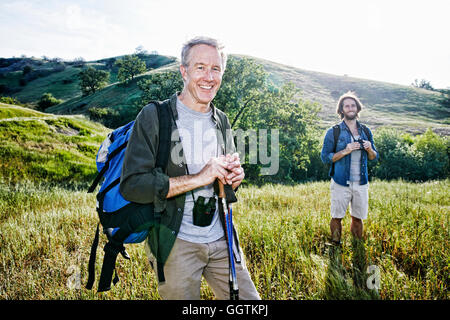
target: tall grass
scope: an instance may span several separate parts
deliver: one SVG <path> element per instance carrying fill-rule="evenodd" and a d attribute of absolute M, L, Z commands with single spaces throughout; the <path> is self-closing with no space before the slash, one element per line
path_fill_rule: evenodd
<path fill-rule="evenodd" d="M 329 185 L 326 181 L 293 186 L 266 185 L 262 187 L 242 187 L 238 193 L 239 202 L 234 205 L 233 214 L 248 268 L 262 299 L 449 299 L 449 198 L 450 180 L 420 184 L 374 181 L 370 187 L 369 217 L 365 222 L 363 243 L 353 242 L 349 230 L 350 218 L 343 219 L 343 244 L 341 249 L 327 246 L 329 231 Z M 54 187 L 29 183 L 11 185 L 0 183 L 0 299 L 159 299 L 156 279 L 147 261 L 143 245 L 127 245 L 131 260 L 118 259 L 117 270 L 121 280 L 110 292 L 100 293 L 83 289 L 87 279 L 87 263 L 97 221 L 95 209 L 95 195 L 86 193 L 85 189 Z M 367 289 L 366 280 L 369 275 L 366 270 L 370 264 L 379 268 L 381 278 L 379 291 Z M 105 241 L 102 237 L 97 255 L 97 278 L 100 272 L 103 253 L 102 248 Z M 202 299 L 214 299 L 212 291 L 203 282 Z"/>

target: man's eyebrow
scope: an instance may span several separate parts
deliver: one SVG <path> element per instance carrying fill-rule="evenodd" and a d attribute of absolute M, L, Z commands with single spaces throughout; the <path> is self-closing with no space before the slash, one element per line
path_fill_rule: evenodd
<path fill-rule="evenodd" d="M 203 62 L 197 62 L 193 64 L 195 65 L 193 66 L 202 65 L 208 65 L 207 63 Z M 219 64 L 214 64 L 211 66 L 216 67 L 221 67 L 221 65 Z"/>

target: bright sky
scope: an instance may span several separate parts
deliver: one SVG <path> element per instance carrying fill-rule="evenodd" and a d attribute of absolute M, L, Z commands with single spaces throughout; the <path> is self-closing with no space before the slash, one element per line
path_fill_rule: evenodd
<path fill-rule="evenodd" d="M 182 43 L 194 36 L 203 35 L 218 38 L 225 46 L 228 53 L 244 54 L 309 70 L 408 85 L 416 79 L 426 79 L 436 88 L 450 87 L 450 0 L 322 0 L 293 1 L 283 0 L 225 0 L 221 1 L 207 0 L 97 0 L 42 0 L 0 0 L 0 57 L 29 56 L 71 59 L 82 56 L 86 61 L 132 53 L 141 44 L 146 50 L 179 57 Z"/>

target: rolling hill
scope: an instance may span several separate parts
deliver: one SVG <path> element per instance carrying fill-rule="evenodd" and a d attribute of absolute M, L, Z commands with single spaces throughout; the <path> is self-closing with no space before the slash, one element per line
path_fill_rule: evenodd
<path fill-rule="evenodd" d="M 349 90 L 356 91 L 365 107 L 360 115 L 362 120 L 370 126 L 374 128 L 385 126 L 396 128 L 413 133 L 421 133 L 428 127 L 432 128 L 434 132 L 450 136 L 450 107 L 443 102 L 446 97 L 443 93 L 414 87 L 351 77 L 304 70 L 260 59 L 256 59 L 264 66 L 271 78 L 276 84 L 285 81 L 291 81 L 302 90 L 305 99 L 319 103 L 322 107 L 320 117 L 328 126 L 336 121 L 336 103 L 340 95 Z"/>
<path fill-rule="evenodd" d="M 413 134 L 422 133 L 428 128 L 439 134 L 446 136 L 450 135 L 450 108 L 448 103 L 449 95 L 441 92 L 422 89 L 411 86 L 405 86 L 401 85 L 305 70 L 257 58 L 248 57 L 261 64 L 267 72 L 271 81 L 277 85 L 281 85 L 285 81 L 293 82 L 302 92 L 304 99 L 318 103 L 322 108 L 319 114 L 321 121 L 320 126 L 324 128 L 330 126 L 338 120 L 335 114 L 335 105 L 339 96 L 349 90 L 355 91 L 361 99 L 365 107 L 361 115 L 361 120 L 375 130 L 379 127 L 387 127 L 396 128 Z M 58 114 L 88 114 L 89 108 L 112 108 L 120 113 L 135 107 L 142 93 L 136 84 L 139 80 L 154 72 L 163 72 L 176 69 L 179 62 L 173 57 L 149 55 L 146 61 L 151 70 L 135 78 L 132 82 L 125 86 L 117 83 L 117 71 L 114 67 L 114 62 L 118 57 L 104 59 L 86 63 L 102 69 L 109 70 L 111 74 L 109 85 L 91 96 L 82 96 L 78 84 L 79 65 L 67 65 L 62 71 L 61 62 L 34 62 L 43 64 L 34 71 L 43 70 L 44 76 L 32 80 L 21 86 L 22 71 L 14 70 L 11 66 L 2 68 L 2 62 L 0 58 L 0 84 L 5 92 L 0 94 L 15 97 L 22 102 L 34 104 L 44 92 L 50 92 L 57 98 L 62 99 L 63 103 L 47 109 L 46 112 Z M 22 68 L 28 63 L 18 60 L 14 63 Z M 245 57 L 240 54 L 233 57 Z"/>
<path fill-rule="evenodd" d="M 66 101 L 76 98 L 80 98 L 82 94 L 79 85 L 78 72 L 85 66 L 93 66 L 98 69 L 104 70 L 110 73 L 109 84 L 117 83 L 118 68 L 114 62 L 124 56 L 118 56 L 109 58 L 86 62 L 84 61 L 63 61 L 57 58 L 52 59 L 28 58 L 0 58 L 0 95 L 14 97 L 23 103 L 34 104 L 39 100 L 43 93 L 48 92 L 52 94 L 55 98 Z M 156 69 L 174 62 L 177 58 L 152 54 L 142 54 L 138 57 L 145 61 L 147 70 Z"/>

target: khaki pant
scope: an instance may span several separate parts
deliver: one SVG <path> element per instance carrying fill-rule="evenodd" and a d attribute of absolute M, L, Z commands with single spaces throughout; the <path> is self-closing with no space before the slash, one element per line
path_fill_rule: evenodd
<path fill-rule="evenodd" d="M 224 238 L 218 240 L 210 243 L 193 243 L 177 238 L 169 256 L 164 266 L 164 270 L 165 282 L 159 283 L 158 290 L 161 297 L 166 300 L 199 300 L 202 275 L 212 289 L 217 299 L 222 300 L 228 300 L 230 296 L 229 289 L 229 267 L 227 243 Z M 243 256 L 241 253 L 242 263 L 235 263 L 236 275 L 238 282 L 240 300 L 260 300 L 260 297 L 251 279 L 245 264 Z M 156 261 L 149 249 L 148 243 L 146 243 L 145 249 L 150 262 L 157 274 Z"/>
<path fill-rule="evenodd" d="M 348 205 L 351 204 L 350 209 L 350 215 L 356 218 L 363 219 L 361 220 L 367 219 L 368 211 L 368 204 L 369 196 L 368 194 L 369 184 L 361 185 L 357 182 L 349 182 L 349 187 L 338 185 L 332 178 L 331 181 L 330 187 L 331 193 L 331 214 L 332 218 L 344 218 L 345 216 Z"/>

